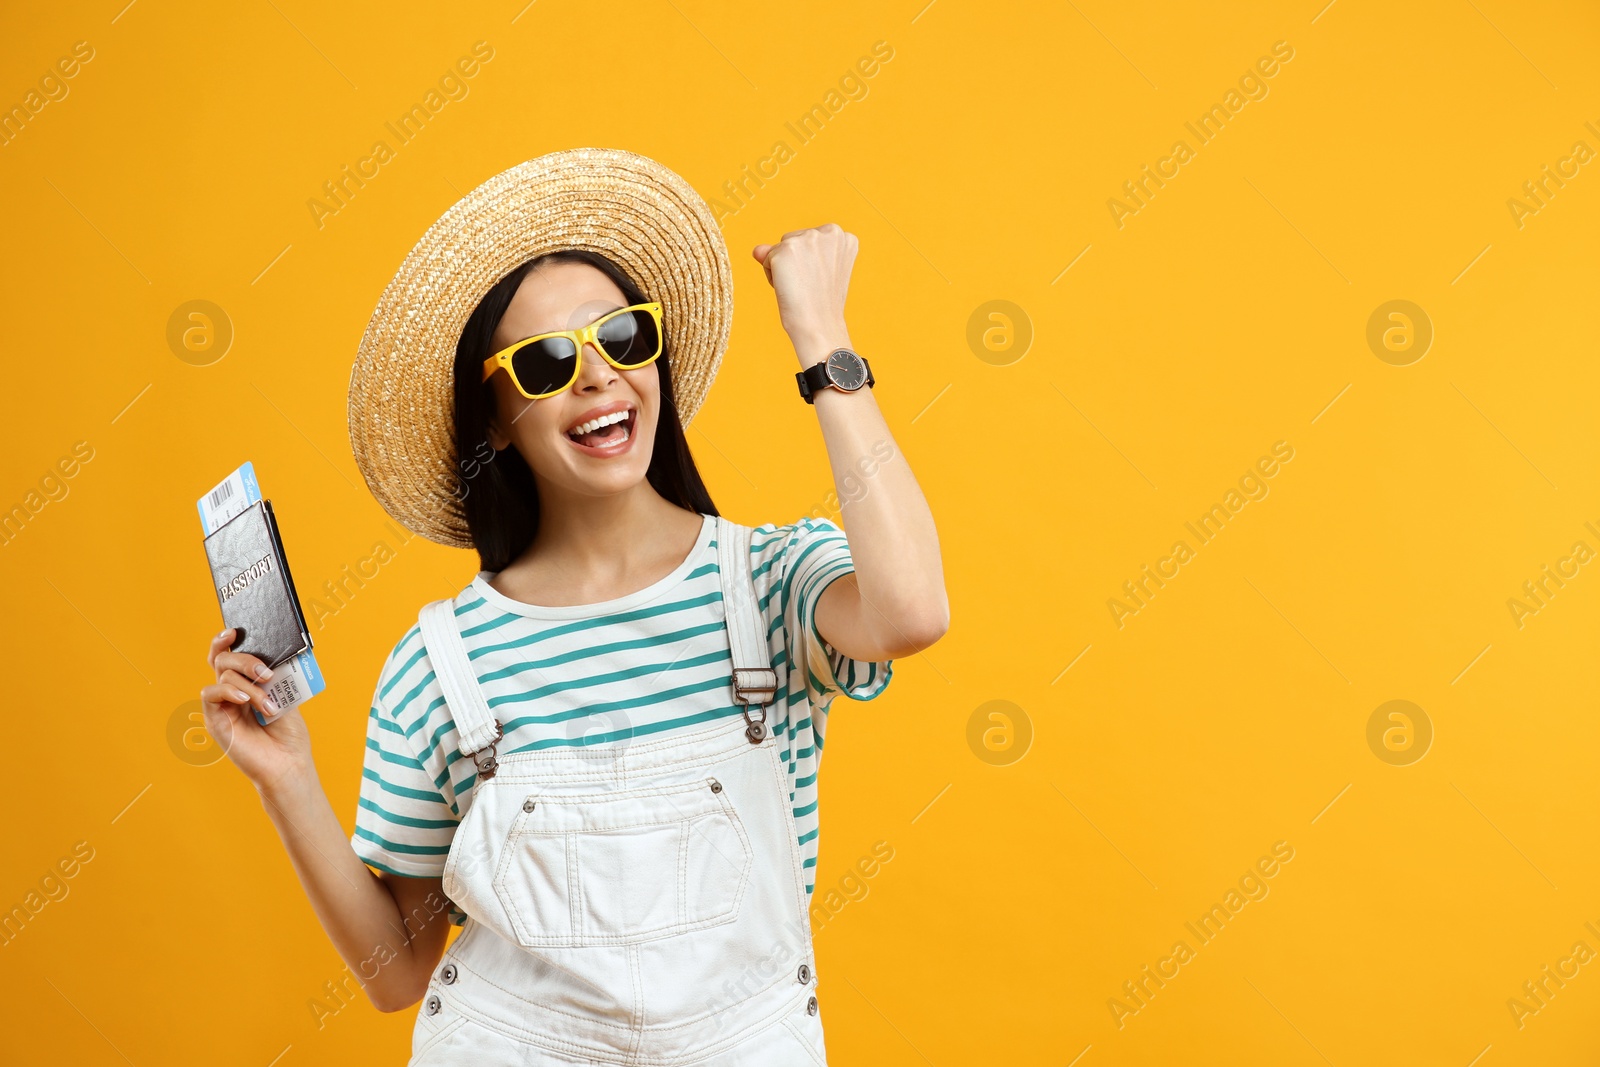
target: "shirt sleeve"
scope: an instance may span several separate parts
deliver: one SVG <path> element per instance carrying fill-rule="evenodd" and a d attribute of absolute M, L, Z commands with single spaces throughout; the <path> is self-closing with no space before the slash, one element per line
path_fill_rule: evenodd
<path fill-rule="evenodd" d="M 780 590 L 792 653 L 791 672 L 800 672 L 804 677 L 807 695 L 814 709 L 824 709 L 839 694 L 855 700 L 869 700 L 884 691 L 892 675 L 892 660 L 868 661 L 851 658 L 829 646 L 816 627 L 815 614 L 822 593 L 832 582 L 855 570 L 845 531 L 827 518 L 804 518 L 793 524 L 782 550 Z"/>
<path fill-rule="evenodd" d="M 371 867 L 396 875 L 415 877 L 441 877 L 459 819 L 420 760 L 411 742 L 384 703 L 379 693 L 375 693 L 368 720 L 355 830 L 350 840 L 355 853 Z"/>

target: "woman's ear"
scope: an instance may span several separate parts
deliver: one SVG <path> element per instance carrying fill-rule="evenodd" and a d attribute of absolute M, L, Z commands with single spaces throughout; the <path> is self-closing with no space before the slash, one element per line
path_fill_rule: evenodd
<path fill-rule="evenodd" d="M 487 425 L 486 439 L 492 448 L 497 452 L 503 450 L 509 443 L 509 438 L 505 435 L 500 426 L 498 412 L 490 415 Z"/>
<path fill-rule="evenodd" d="M 511 443 L 509 435 L 505 431 L 500 416 L 500 403 L 498 391 L 491 394 L 493 406 L 488 414 L 486 440 L 497 452 L 503 450 Z"/>

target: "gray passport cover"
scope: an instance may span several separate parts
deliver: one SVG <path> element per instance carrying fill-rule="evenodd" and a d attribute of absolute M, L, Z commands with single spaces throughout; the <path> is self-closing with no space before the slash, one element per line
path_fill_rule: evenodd
<path fill-rule="evenodd" d="M 312 646 L 282 548 L 270 502 L 261 499 L 203 539 L 225 626 L 237 628 L 233 650 L 249 653 L 273 668 Z"/>

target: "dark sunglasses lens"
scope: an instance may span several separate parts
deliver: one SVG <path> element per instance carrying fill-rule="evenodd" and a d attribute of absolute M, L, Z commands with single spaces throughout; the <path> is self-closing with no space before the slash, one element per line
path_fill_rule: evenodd
<path fill-rule="evenodd" d="M 660 346 L 660 337 L 653 314 L 645 310 L 634 310 L 626 313 L 615 315 L 600 325 L 598 338 L 606 353 L 616 362 L 625 366 L 637 366 L 646 363 L 656 356 Z"/>
<path fill-rule="evenodd" d="M 556 337 L 536 341 L 521 348 L 512 356 L 511 363 L 515 378 L 526 392 L 534 394 L 550 393 L 564 387 L 573 377 L 577 353 L 570 338 Z"/>

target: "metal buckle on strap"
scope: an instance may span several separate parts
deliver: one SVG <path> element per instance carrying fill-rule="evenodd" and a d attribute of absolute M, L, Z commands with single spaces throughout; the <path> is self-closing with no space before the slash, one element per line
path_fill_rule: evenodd
<path fill-rule="evenodd" d="M 493 777 L 497 769 L 496 744 L 504 738 L 501 723 L 494 719 L 495 732 L 487 745 L 471 754 L 477 768 L 480 780 L 487 780 Z"/>
<path fill-rule="evenodd" d="M 763 705 L 770 703 L 774 700 L 777 686 L 777 675 L 775 670 L 770 668 L 734 668 L 732 676 L 732 682 L 735 702 L 744 705 L 758 704 Z"/>
<path fill-rule="evenodd" d="M 765 722 L 766 710 L 765 706 L 775 699 L 777 684 L 776 670 L 769 668 L 735 668 L 731 677 L 735 701 L 742 706 L 742 711 L 747 723 L 746 735 L 751 744 L 759 744 L 771 734 Z M 754 718 L 751 714 L 752 708 L 757 712 Z"/>

